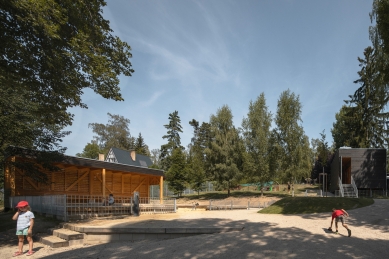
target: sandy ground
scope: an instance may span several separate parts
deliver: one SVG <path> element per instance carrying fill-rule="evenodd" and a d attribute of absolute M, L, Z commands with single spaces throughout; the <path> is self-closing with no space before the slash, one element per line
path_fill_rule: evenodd
<path fill-rule="evenodd" d="M 144 215 L 108 221 L 104 220 L 96 220 L 78 224 L 113 226 L 161 227 L 166 226 L 185 227 L 224 226 L 245 227 L 242 231 L 155 241 L 126 242 L 92 245 L 87 245 L 53 249 L 45 246 L 38 242 L 34 244 L 35 254 L 30 258 L 94 258 L 98 259 L 107 258 L 219 258 L 227 259 L 250 258 L 382 258 L 388 258 L 389 250 L 389 200 L 375 200 L 374 205 L 349 211 L 350 216 L 347 220 L 352 230 L 352 237 L 347 237 L 347 232 L 343 227 L 339 227 L 340 235 L 335 235 L 326 231 L 330 224 L 330 213 L 325 213 L 287 216 L 283 215 L 272 215 L 260 214 L 255 210 L 209 211 L 181 209 L 176 214 L 154 215 Z M 17 241 L 15 236 L 11 236 L 15 231 L 11 231 L 8 237 L 0 236 L 0 259 L 11 258 L 16 249 Z M 27 243 L 24 250 L 27 251 Z"/>

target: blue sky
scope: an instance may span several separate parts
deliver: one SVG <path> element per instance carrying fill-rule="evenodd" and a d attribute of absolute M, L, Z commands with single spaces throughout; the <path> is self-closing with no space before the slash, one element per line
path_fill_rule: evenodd
<path fill-rule="evenodd" d="M 89 109 L 74 108 L 70 110 L 75 116 L 73 126 L 66 128 L 73 133 L 64 139 L 63 146 L 68 148 L 66 154 L 73 155 L 82 151 L 86 144 L 93 139 L 93 133 L 87 123 L 108 123 L 108 113 L 121 115 L 129 119 L 131 135 L 137 137 L 140 132 L 150 150 L 158 148 L 167 142 L 161 137 L 167 133 L 163 125 L 168 124 L 169 114 L 177 110 L 183 127 L 181 138 L 182 145 L 188 146 L 193 131 L 188 122 L 193 119 L 208 122 L 211 114 L 216 114 L 218 108 L 227 105 L 232 109 L 235 127 L 240 127 L 243 118 L 247 116 L 249 102 L 264 92 L 269 110 L 275 115 L 280 94 L 288 89 L 299 96 L 302 107 L 302 126 L 309 139 L 320 138 L 320 132 L 325 131 L 328 143 L 332 143 L 331 129 L 336 115 L 349 95 L 354 93 L 358 86 L 352 82 L 357 79 L 359 69 L 357 57 L 362 57 L 364 48 L 371 45 L 368 32 L 371 23 L 369 16 L 372 6 L 372 0 L 332 0 L 324 1 L 300 0 L 270 1 L 258 0 L 230 1 L 226 0 L 192 1 L 168 0 L 158 1 L 144 0 L 140 1 L 117 0 L 109 2 L 102 15 L 109 21 L 114 33 L 131 46 L 133 56 L 131 62 L 135 71 L 132 77 L 121 77 L 120 86 L 125 102 L 117 102 L 105 99 L 87 90 L 82 97 Z"/>

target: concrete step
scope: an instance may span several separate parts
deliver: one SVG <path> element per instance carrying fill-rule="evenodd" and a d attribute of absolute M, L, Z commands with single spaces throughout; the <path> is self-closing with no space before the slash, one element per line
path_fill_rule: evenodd
<path fill-rule="evenodd" d="M 40 238 L 40 242 L 45 245 L 49 246 L 53 248 L 65 247 L 69 246 L 69 241 L 67 241 L 58 237 L 54 236 L 50 235 L 52 236 L 47 235 L 49 236 L 43 236 Z"/>
<path fill-rule="evenodd" d="M 84 234 L 74 231 L 67 229 L 61 228 L 63 229 L 57 229 L 53 230 L 53 236 L 55 236 L 63 239 L 68 241 L 73 240 L 80 240 L 84 239 Z"/>

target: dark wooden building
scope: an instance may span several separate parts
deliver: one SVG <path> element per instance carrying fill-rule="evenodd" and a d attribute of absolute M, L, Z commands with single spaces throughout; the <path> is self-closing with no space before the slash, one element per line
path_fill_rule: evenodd
<path fill-rule="evenodd" d="M 353 185 L 359 190 L 368 189 L 387 191 L 386 155 L 386 149 L 355 148 L 343 147 L 336 151 L 334 158 L 331 165 L 331 182 L 329 190 L 331 191 L 340 190 L 341 185 L 344 189 L 345 192 L 348 187 L 350 190 Z"/>

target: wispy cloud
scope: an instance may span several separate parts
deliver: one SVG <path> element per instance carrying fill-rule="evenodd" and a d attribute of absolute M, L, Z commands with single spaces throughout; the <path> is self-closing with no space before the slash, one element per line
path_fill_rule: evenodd
<path fill-rule="evenodd" d="M 147 107 L 151 106 L 158 100 L 160 96 L 162 96 L 164 92 L 163 91 L 160 91 L 153 93 L 151 97 L 146 101 L 142 102 L 141 105 L 143 107 Z"/>

